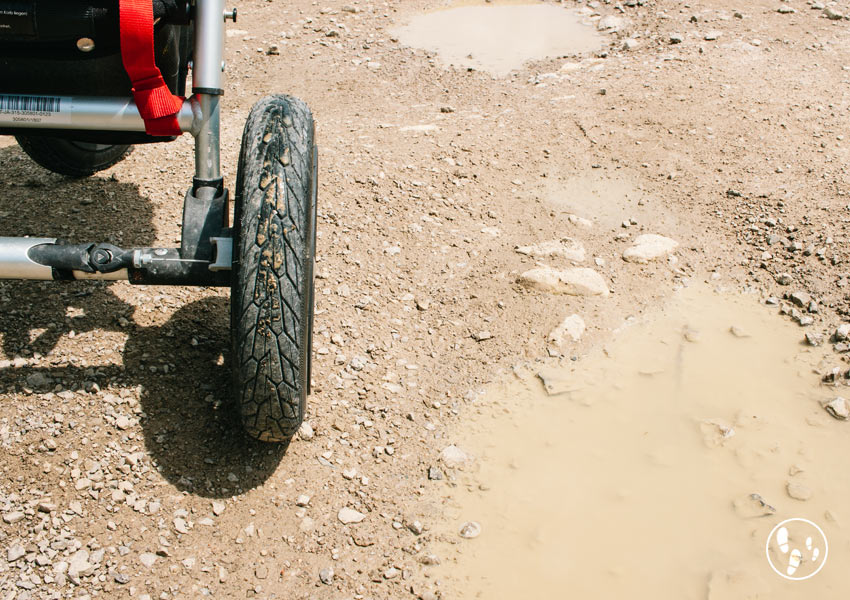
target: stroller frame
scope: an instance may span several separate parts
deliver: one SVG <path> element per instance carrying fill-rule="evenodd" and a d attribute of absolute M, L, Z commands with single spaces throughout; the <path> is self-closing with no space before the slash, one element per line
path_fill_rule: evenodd
<path fill-rule="evenodd" d="M 223 50 L 225 20 L 236 20 L 236 10 L 224 10 L 224 0 L 196 0 L 194 8 L 194 47 L 192 69 L 192 95 L 184 103 L 177 117 L 181 132 L 193 134 L 195 141 L 195 173 L 192 186 L 185 196 L 180 248 L 141 248 L 123 249 L 107 243 L 65 244 L 54 238 L 0 237 L 0 279 L 55 280 L 97 279 L 102 280 L 127 280 L 135 284 L 230 286 L 233 255 L 233 235 L 228 223 L 229 207 L 228 192 L 224 187 L 220 169 L 220 98 L 222 94 Z M 64 130 L 145 132 L 145 124 L 131 97 L 74 96 L 59 98 L 64 107 L 62 119 L 26 119 L 26 112 L 18 116 L 0 113 L 0 126 L 21 129 L 60 129 Z M 56 98 L 26 95 L 29 105 L 52 101 Z"/>

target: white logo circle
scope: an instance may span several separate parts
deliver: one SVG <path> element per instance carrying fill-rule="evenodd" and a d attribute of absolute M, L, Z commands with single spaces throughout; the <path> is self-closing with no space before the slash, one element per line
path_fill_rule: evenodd
<path fill-rule="evenodd" d="M 822 569 L 826 562 L 828 554 L 828 543 L 825 535 L 819 526 L 810 520 L 799 518 L 792 518 L 783 521 L 775 526 L 768 536 L 765 548 L 767 559 L 773 571 L 782 577 L 789 580 L 805 580 L 815 575 Z"/>

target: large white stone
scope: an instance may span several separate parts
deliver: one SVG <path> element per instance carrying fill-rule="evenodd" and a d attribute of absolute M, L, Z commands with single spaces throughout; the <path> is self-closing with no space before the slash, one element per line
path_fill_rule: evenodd
<path fill-rule="evenodd" d="M 364 514 L 357 511 L 348 507 L 344 507 L 338 511 L 338 519 L 341 523 L 346 524 L 360 523 L 365 518 Z"/>
<path fill-rule="evenodd" d="M 516 248 L 516 252 L 538 258 L 557 257 L 561 257 L 574 262 L 581 262 L 585 260 L 586 252 L 582 244 L 576 240 L 567 237 L 556 240 L 551 240 L 528 246 L 521 246 Z"/>
<path fill-rule="evenodd" d="M 581 296 L 599 295 L 606 296 L 610 293 L 607 284 L 600 274 L 591 269 L 579 267 L 560 270 L 545 266 L 539 266 L 520 275 L 518 282 L 527 287 L 547 292 Z"/>
<path fill-rule="evenodd" d="M 461 466 L 467 462 L 470 458 L 466 452 L 454 445 L 450 445 L 443 449 L 440 456 L 441 460 L 447 466 L 453 468 Z"/>
<path fill-rule="evenodd" d="M 675 250 L 678 246 L 678 242 L 670 238 L 655 234 L 644 234 L 637 237 L 631 247 L 625 250 L 622 257 L 629 262 L 645 264 L 652 260 L 667 256 Z"/>

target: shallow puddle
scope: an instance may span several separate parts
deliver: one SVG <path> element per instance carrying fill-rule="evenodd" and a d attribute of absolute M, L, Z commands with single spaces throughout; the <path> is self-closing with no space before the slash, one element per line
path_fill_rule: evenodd
<path fill-rule="evenodd" d="M 812 370 L 825 355 L 824 350 L 801 345 L 801 329 L 782 320 L 751 297 L 724 295 L 700 287 L 684 290 L 658 315 L 623 328 L 607 346 L 591 357 L 554 368 L 521 370 L 513 380 L 490 390 L 481 401 L 486 404 L 470 438 L 459 443 L 476 458 L 473 466 L 460 473 L 454 495 L 448 500 L 450 521 L 442 571 L 460 598 L 597 598 L 735 600 L 754 598 L 835 598 L 850 592 L 846 569 L 850 561 L 850 480 L 846 460 L 850 453 L 850 423 L 838 421 L 821 408 L 819 400 L 837 396 L 842 390 L 818 386 Z M 794 517 L 812 521 L 824 531 L 829 549 L 812 527 L 779 523 Z M 482 532 L 472 540 L 457 534 L 466 521 L 478 521 Z M 770 567 L 768 554 L 779 572 L 796 577 L 814 575 L 803 581 L 786 580 Z M 771 545 L 765 545 L 775 527 Z"/>
<path fill-rule="evenodd" d="M 546 4 L 483 4 L 457 7 L 417 16 L 406 26 L 398 29 L 396 33 L 404 44 L 436 52 L 441 61 L 450 65 L 476 68 L 487 71 L 497 76 L 503 76 L 530 60 L 579 54 L 599 49 L 603 39 L 577 12 Z"/>

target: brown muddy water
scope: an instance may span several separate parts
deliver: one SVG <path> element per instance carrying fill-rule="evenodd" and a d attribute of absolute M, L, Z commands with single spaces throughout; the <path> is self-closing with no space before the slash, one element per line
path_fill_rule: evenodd
<path fill-rule="evenodd" d="M 548 368 L 524 367 L 482 396 L 480 414 L 468 438 L 457 443 L 476 458 L 458 475 L 458 485 L 447 501 L 449 517 L 438 575 L 454 598 L 516 599 L 599 598 L 724 600 L 845 597 L 850 591 L 847 567 L 850 562 L 850 473 L 850 423 L 836 420 L 818 402 L 841 394 L 841 389 L 818 386 L 814 371 L 831 351 L 802 345 L 803 329 L 785 321 L 752 297 L 718 293 L 704 286 L 681 290 L 663 310 L 623 327 L 606 346 L 585 359 Z M 480 524 L 480 534 L 472 540 L 458 534 L 469 520 Z M 829 545 L 808 525 L 783 520 L 802 517 L 820 527 Z M 780 573 L 809 578 L 786 580 Z"/>
<path fill-rule="evenodd" d="M 597 50 L 602 46 L 602 37 L 578 12 L 547 4 L 495 4 L 488 4 L 459 6 L 418 16 L 407 25 L 394 31 L 403 44 L 435 52 L 443 64 L 480 69 L 501 77 L 521 67 L 526 61 L 580 54 Z"/>

